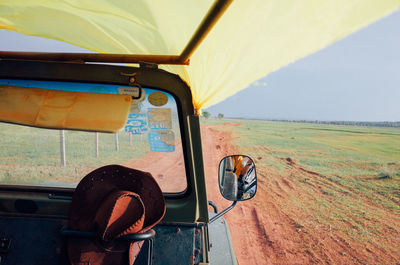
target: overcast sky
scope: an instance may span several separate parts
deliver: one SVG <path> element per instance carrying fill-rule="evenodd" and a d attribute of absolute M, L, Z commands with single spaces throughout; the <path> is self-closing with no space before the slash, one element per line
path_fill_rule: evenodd
<path fill-rule="evenodd" d="M 221 112 L 227 117 L 234 117 L 268 119 L 342 120 L 363 121 L 400 121 L 400 10 L 391 15 L 343 39 L 316 53 L 287 66 L 255 82 L 251 86 L 220 103 L 207 109 L 214 116 Z M 0 30 L 0 50 L 28 51 L 58 51 L 85 52 L 86 50 L 62 42 L 27 36 L 4 30 Z"/>

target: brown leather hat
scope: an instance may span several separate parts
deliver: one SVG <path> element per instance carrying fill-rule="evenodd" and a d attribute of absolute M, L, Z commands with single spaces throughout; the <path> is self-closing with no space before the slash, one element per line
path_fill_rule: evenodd
<path fill-rule="evenodd" d="M 74 230 L 97 233 L 99 239 L 79 238 L 68 238 L 68 253 L 71 264 L 75 265 L 126 264 L 132 264 L 140 250 L 141 242 L 137 243 L 119 241 L 113 240 L 127 234 L 144 232 L 160 222 L 164 215 L 166 210 L 164 198 L 161 190 L 154 178 L 148 173 L 118 165 L 110 165 L 96 169 L 83 178 L 75 190 L 70 208 L 69 229 Z"/>

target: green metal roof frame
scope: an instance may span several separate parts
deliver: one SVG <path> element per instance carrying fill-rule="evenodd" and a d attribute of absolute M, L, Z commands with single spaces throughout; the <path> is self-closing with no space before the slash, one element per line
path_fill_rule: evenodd
<path fill-rule="evenodd" d="M 233 1 L 234 0 L 216 0 L 203 19 L 180 55 L 148 55 L 126 54 L 107 54 L 85 53 L 63 53 L 41 52 L 20 52 L 0 51 L 0 59 L 36 60 L 47 61 L 82 62 L 80 63 L 89 62 L 118 63 L 138 63 L 142 62 L 158 64 L 185 65 L 190 65 L 190 57 L 212 29 Z"/>

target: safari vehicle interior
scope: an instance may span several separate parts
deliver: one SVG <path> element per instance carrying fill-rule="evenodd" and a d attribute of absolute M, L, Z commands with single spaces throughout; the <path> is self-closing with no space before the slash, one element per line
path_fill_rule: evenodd
<path fill-rule="evenodd" d="M 222 194 L 233 202 L 232 206 L 209 219 L 205 183 L 202 163 L 199 118 L 194 112 L 190 91 L 185 83 L 177 76 L 158 69 L 138 68 L 106 65 L 0 60 L 0 109 L 2 149 L 7 165 L 0 167 L 3 175 L 0 192 L 1 252 L 2 264 L 69 264 L 79 264 L 85 260 L 73 261 L 79 251 L 69 246 L 83 244 L 87 252 L 101 252 L 92 241 L 97 242 L 99 235 L 112 234 L 106 242 L 115 239 L 129 241 L 123 246 L 106 246 L 113 250 L 129 249 L 129 256 L 133 264 L 197 264 L 208 260 L 210 247 L 208 222 L 212 223 L 233 207 L 237 201 L 249 199 L 255 195 L 256 181 L 254 165 L 250 158 L 243 156 L 226 158 L 221 162 L 220 187 Z M 134 196 L 125 192 L 133 192 L 143 199 L 144 225 L 137 227 L 140 216 L 125 216 L 124 213 L 136 213 L 138 207 Z M 235 183 L 228 184 L 222 180 L 228 171 L 237 173 Z M 124 177 L 132 174 L 141 181 L 131 187 Z M 108 220 L 103 213 L 122 206 L 123 210 L 112 214 Z M 104 261 L 121 261 L 121 256 L 105 256 Z M 133 242 L 143 242 L 140 250 L 135 252 Z M 225 234 L 229 232 L 225 223 L 223 229 L 215 229 Z M 121 202 L 121 197 L 130 196 L 131 202 Z M 228 238 L 226 245 L 232 253 L 231 260 L 235 260 Z M 153 179 L 148 185 L 143 184 L 147 178 Z M 237 196 L 228 195 L 227 190 L 233 191 Z M 152 192 L 146 196 L 146 190 L 161 190 Z M 89 254 L 80 256 L 81 259 L 90 258 Z M 154 177 L 149 177 L 143 172 L 150 172 Z M 111 218 L 116 223 L 111 230 Z M 112 166 L 100 167 L 109 164 L 120 164 Z M 240 190 L 238 183 L 243 183 Z M 251 195 L 243 196 L 250 191 Z"/>
<path fill-rule="evenodd" d="M 216 1 L 182 52 L 179 56 L 148 55 L 0 52 L 0 114 L 3 151 L 7 161 L 1 166 L 2 176 L 0 191 L 0 264 L 207 264 L 210 259 L 208 204 L 205 187 L 199 121 L 189 87 L 179 76 L 158 69 L 159 64 L 188 64 L 191 55 L 232 1 Z M 90 62 L 117 63 L 141 63 L 139 67 L 94 64 Z M 132 187 L 125 180 L 126 175 L 138 183 Z M 158 184 L 151 182 L 145 172 L 150 172 Z M 231 262 L 236 263 L 232 249 Z M 103 167 L 108 164 L 123 164 Z"/>
<path fill-rule="evenodd" d="M 312 52 L 396 7 L 395 5 L 375 10 L 372 15 L 355 19 L 339 19 L 333 9 L 321 7 L 330 14 L 316 14 L 330 22 L 332 18 L 339 23 L 328 30 L 323 25 L 311 33 L 299 31 L 300 36 L 308 40 L 304 46 L 282 46 L 283 37 L 277 39 L 268 34 L 256 34 L 260 18 L 268 18 L 262 22 L 273 26 L 272 32 L 279 35 L 285 30 L 277 30 L 273 20 L 283 27 L 287 24 L 273 6 L 259 7 L 257 1 L 247 8 L 247 1 L 240 2 L 207 44 L 195 63 L 209 60 L 208 68 L 198 63 L 195 74 L 186 68 L 195 52 L 233 1 L 229 0 L 217 0 L 210 6 L 208 1 L 198 1 L 203 9 L 194 8 L 171 28 L 167 25 L 177 8 L 168 6 L 170 13 L 164 11 L 165 4 L 158 1 L 149 1 L 149 5 L 116 6 L 106 1 L 94 6 L 93 12 L 82 3 L 82 8 L 73 5 L 55 4 L 42 12 L 33 12 L 22 4 L 1 9 L 0 28 L 66 41 L 100 53 L 68 53 L 0 51 L 0 135 L 2 159 L 0 170 L 0 265 L 11 264 L 237 264 L 230 241 L 227 225 L 221 216 L 234 207 L 238 201 L 251 199 L 256 193 L 257 178 L 254 163 L 250 158 L 240 155 L 226 157 L 221 161 L 219 171 L 219 184 L 222 195 L 234 203 L 219 213 L 213 203 L 207 201 L 202 154 L 199 116 L 201 108 L 208 106 L 242 89 L 251 82 L 292 61 Z M 67 26 L 61 30 L 51 27 L 56 15 L 76 22 L 71 32 L 68 23 L 58 22 L 59 26 Z M 305 27 L 316 22 L 303 18 L 301 12 L 290 12 L 294 17 L 288 21 L 296 21 L 300 17 Z M 352 18 L 355 5 L 340 7 L 344 18 Z M 299 37 L 293 31 L 287 30 L 289 43 Z M 266 42 L 273 43 L 268 51 L 260 53 Z M 136 184 L 132 189 L 126 181 L 126 177 Z M 129 43 L 138 54 L 133 53 L 125 43 Z M 249 41 L 259 48 L 249 49 Z M 216 47 L 220 48 L 218 53 L 209 53 Z M 242 36 L 240 32 L 248 32 L 249 38 Z M 184 8 L 188 1 L 178 1 Z M 276 5 L 279 10 L 286 10 L 284 6 Z M 124 13 L 129 9 L 133 18 Z M 215 210 L 209 213 L 209 203 Z M 283 49 L 279 54 L 273 47 Z M 124 63 L 137 66 L 119 66 Z M 268 17 L 264 10 L 271 10 Z M 153 15 L 149 7 L 156 9 Z M 47 24 L 47 32 L 41 28 Z M 240 23 L 232 27 L 232 22 Z"/>
<path fill-rule="evenodd" d="M 199 176 L 201 167 L 191 154 L 201 155 L 200 137 L 198 127 L 198 117 L 194 115 L 190 92 L 178 77 L 161 70 L 113 66 L 1 60 L 0 64 L 1 80 L 1 119 L 8 123 L 2 123 L 2 140 L 7 143 L 3 152 L 11 150 L 7 157 L 10 167 L 2 167 L 3 175 L 9 174 L 9 178 L 3 179 L 0 196 L 2 237 L 2 264 L 56 264 L 61 260 L 65 260 L 64 242 L 69 234 L 61 232 L 67 228 L 71 200 L 76 186 L 83 177 L 102 163 L 122 164 L 137 169 L 151 171 L 145 156 L 153 158 L 152 162 L 157 164 L 155 177 L 165 195 L 167 211 L 163 220 L 154 229 L 158 237 L 154 242 L 153 264 L 174 264 L 185 261 L 205 259 L 199 253 L 194 257 L 194 249 L 206 249 L 206 227 L 199 225 L 208 222 L 207 206 L 198 202 L 206 200 L 204 179 Z M 124 128 L 119 137 L 120 152 L 115 151 L 102 159 L 102 149 L 97 160 L 94 146 L 98 131 L 114 132 L 118 128 Z M 57 136 L 62 139 L 61 131 L 54 128 L 75 129 L 64 134 L 64 147 L 57 151 Z M 108 135 L 103 133 L 99 139 L 97 145 L 107 145 L 100 141 Z M 136 82 L 132 83 L 131 73 L 136 75 Z M 12 123 L 21 123 L 32 127 L 17 125 Z M 52 130 L 33 127 L 53 128 Z M 60 158 L 62 151 L 66 157 Z M 152 259 L 142 257 L 147 262 Z M 128 144 L 130 136 L 132 145 Z"/>

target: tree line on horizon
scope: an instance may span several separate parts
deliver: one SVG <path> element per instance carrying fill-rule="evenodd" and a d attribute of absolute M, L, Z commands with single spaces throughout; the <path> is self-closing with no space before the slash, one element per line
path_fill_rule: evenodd
<path fill-rule="evenodd" d="M 400 128 L 400 121 L 391 122 L 389 121 L 336 121 L 332 121 L 310 120 L 301 120 L 279 119 L 263 119 L 251 118 L 248 120 L 256 120 L 271 121 L 282 122 L 305 123 L 319 124 L 338 125 L 356 126 L 377 127 L 383 127 L 396 128 Z M 211 117 L 211 113 L 206 111 L 203 111 L 202 116 L 206 118 L 207 119 Z M 224 118 L 224 114 L 220 113 L 215 117 L 219 119 L 220 119 Z M 246 120 L 246 118 L 236 117 L 229 117 L 229 119 L 242 119 Z"/>
<path fill-rule="evenodd" d="M 309 120 L 293 120 L 273 119 L 268 119 L 268 121 L 288 122 L 301 123 L 310 123 L 319 124 L 338 125 L 359 126 L 379 127 L 383 127 L 400 128 L 400 121 L 393 122 L 387 121 L 377 121 L 373 122 L 365 121 L 329 121 Z"/>

